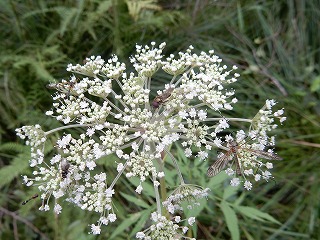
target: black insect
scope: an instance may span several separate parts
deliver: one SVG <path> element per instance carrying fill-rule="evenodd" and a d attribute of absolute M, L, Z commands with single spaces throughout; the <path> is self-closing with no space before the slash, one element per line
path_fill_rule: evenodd
<path fill-rule="evenodd" d="M 24 205 L 28 203 L 29 201 L 38 197 L 38 194 L 34 194 L 32 197 L 22 202 L 22 205 Z"/>
<path fill-rule="evenodd" d="M 62 160 L 61 165 L 60 163 L 61 174 L 61 178 L 63 179 L 67 178 L 68 172 L 69 174 L 70 163 L 66 160 Z"/>

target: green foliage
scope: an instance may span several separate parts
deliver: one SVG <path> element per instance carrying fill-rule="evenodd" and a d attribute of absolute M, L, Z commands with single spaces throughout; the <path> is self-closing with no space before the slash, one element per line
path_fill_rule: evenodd
<path fill-rule="evenodd" d="M 132 231 L 129 238 L 127 239 L 131 239 L 133 238 L 135 233 L 142 230 L 146 222 L 150 217 L 152 210 L 154 211 L 154 209 L 147 209 L 140 212 L 135 213 L 130 216 L 127 217 L 127 219 L 123 220 L 116 229 L 115 229 L 110 237 L 110 239 L 116 239 L 117 236 L 121 235 L 123 236 L 124 231 L 129 228 L 133 225 L 135 225 L 134 230 L 136 231 Z"/>
<path fill-rule="evenodd" d="M 21 202 L 32 195 L 22 184 L 20 175 L 29 173 L 28 162 L 30 155 L 28 148 L 16 143 L 14 129 L 19 126 L 39 123 L 49 129 L 58 124 L 45 116 L 44 112 L 50 108 L 51 100 L 45 86 L 49 81 L 67 76 L 65 69 L 67 63 L 81 62 L 90 55 L 101 55 L 106 58 L 113 52 L 125 60 L 133 51 L 135 43 L 167 42 L 169 52 L 177 52 L 191 44 L 199 51 L 213 49 L 229 64 L 237 64 L 243 72 L 242 79 L 234 87 L 240 95 L 241 109 L 234 109 L 237 117 L 253 117 L 267 98 L 276 98 L 285 109 L 288 119 L 277 133 L 280 140 L 277 144 L 277 153 L 285 159 L 276 164 L 275 181 L 252 191 L 242 193 L 237 189 L 225 187 L 225 176 L 221 174 L 209 180 L 205 177 L 206 163 L 191 162 L 181 157 L 177 148 L 177 157 L 182 165 L 182 173 L 186 178 L 195 179 L 201 184 L 210 187 L 212 194 L 204 211 L 200 212 L 197 232 L 197 239 L 244 239 L 316 239 L 320 233 L 319 206 L 320 153 L 319 149 L 320 82 L 319 78 L 320 50 L 319 39 L 320 5 L 318 0 L 302 1 L 279 0 L 275 1 L 161 1 L 162 7 L 155 1 L 140 1 L 138 5 L 133 5 L 134 1 L 118 1 L 114 0 L 98 1 L 0 1 L 0 36 L 1 40 L 0 73 L 0 181 L 1 192 L 0 201 L 4 216 L 1 223 L 0 239 L 13 239 L 14 230 L 22 239 L 33 239 L 44 234 L 50 239 L 131 239 L 147 220 L 151 210 L 145 206 L 153 200 L 152 191 L 139 202 L 138 206 L 133 204 L 134 189 L 139 183 L 134 180 L 124 181 L 117 202 L 119 221 L 110 225 L 100 237 L 87 236 L 88 223 L 96 221 L 96 216 L 75 209 L 62 200 L 63 210 L 62 215 L 36 211 L 40 204 L 37 198 L 21 208 Z M 170 183 L 174 183 L 176 173 L 166 168 Z M 107 166 L 115 160 L 104 159 L 107 173 L 114 176 Z M 12 224 L 17 222 L 19 227 L 15 231 Z M 152 186 L 143 186 L 147 193 Z M 160 78 L 159 85 L 165 81 Z M 216 154 L 209 153 L 214 159 Z"/>
<path fill-rule="evenodd" d="M 9 165 L 6 166 L 0 169 L 0 177 L 1 181 L 0 184 L 0 188 L 1 188 L 6 185 L 13 181 L 16 177 L 20 176 L 29 166 L 29 162 L 26 160 L 29 158 L 29 154 L 26 150 L 24 154 L 20 154 L 11 161 L 10 161 Z"/>
<path fill-rule="evenodd" d="M 238 240 L 240 239 L 240 235 L 239 228 L 238 219 L 233 209 L 224 201 L 222 201 L 220 206 L 226 220 L 226 223 L 231 234 L 232 240 Z"/>

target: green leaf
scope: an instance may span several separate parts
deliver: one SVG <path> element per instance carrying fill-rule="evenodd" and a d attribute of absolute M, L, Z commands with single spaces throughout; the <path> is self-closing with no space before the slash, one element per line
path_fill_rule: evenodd
<path fill-rule="evenodd" d="M 265 213 L 255 208 L 244 206 L 234 206 L 236 210 L 237 210 L 242 214 L 252 219 L 258 220 L 263 222 L 266 221 L 272 222 L 278 224 L 282 224 L 270 215 L 267 213 Z"/>
<path fill-rule="evenodd" d="M 20 153 L 27 150 L 26 149 L 30 150 L 28 149 L 30 148 L 25 148 L 27 147 L 18 143 L 12 142 L 7 142 L 9 143 L 5 143 L 1 145 L 0 146 L 0 152 L 4 153 L 5 152 L 11 152 L 9 151 L 18 152 Z"/>
<path fill-rule="evenodd" d="M 132 239 L 135 234 L 143 229 L 146 223 L 147 219 L 149 219 L 151 214 L 151 211 L 152 213 L 155 209 L 155 206 L 150 206 L 150 208 L 142 211 L 141 214 L 141 218 L 140 216 L 139 220 L 132 231 L 131 232 L 130 236 Z"/>
<path fill-rule="evenodd" d="M 244 21 L 243 14 L 242 10 L 241 5 L 239 2 L 237 5 L 237 15 L 239 30 L 242 32 L 244 32 Z"/>
<path fill-rule="evenodd" d="M 311 81 L 310 91 L 312 92 L 315 92 L 319 90 L 320 90 L 320 75 L 316 77 Z"/>
<path fill-rule="evenodd" d="M 104 1 L 99 3 L 97 10 L 97 14 L 99 15 L 103 15 L 107 13 L 108 13 L 108 12 L 113 5 L 112 6 L 112 1 L 110 0 L 109 1 L 107 0 Z"/>
<path fill-rule="evenodd" d="M 143 192 L 144 194 L 153 198 L 154 198 L 154 189 L 153 185 L 148 182 L 144 181 L 146 182 L 141 183 L 143 188 Z M 134 185 L 136 188 L 140 183 L 140 179 L 137 177 L 132 177 L 128 179 L 130 183 Z"/>
<path fill-rule="evenodd" d="M 29 165 L 28 158 L 24 157 L 27 155 L 25 154 L 20 154 L 18 157 L 14 158 L 10 165 L 4 167 L 0 169 L 0 180 L 1 178 L 0 184 L 0 188 L 9 183 L 15 178 L 21 174 Z"/>
<path fill-rule="evenodd" d="M 119 193 L 127 200 L 130 202 L 134 203 L 139 206 L 144 208 L 148 208 L 151 206 L 145 202 L 141 199 L 137 198 L 136 196 L 132 196 L 124 193 L 123 192 Z"/>
<path fill-rule="evenodd" d="M 115 237 L 119 234 L 124 232 L 122 231 L 124 231 L 132 225 L 136 223 L 140 218 L 142 216 L 142 212 L 138 212 L 138 213 L 133 214 L 128 218 L 122 221 L 122 223 L 115 229 L 110 237 L 110 239 L 116 238 Z"/>
<path fill-rule="evenodd" d="M 218 185 L 225 181 L 229 178 L 229 176 L 223 172 L 220 173 L 212 178 L 210 180 L 207 186 L 208 187 L 211 189 L 217 188 L 217 184 Z"/>
<path fill-rule="evenodd" d="M 14 68 L 20 69 L 25 67 L 28 66 L 35 72 L 38 78 L 47 79 L 52 79 L 52 77 L 50 73 L 46 70 L 46 68 L 41 61 L 37 58 L 36 54 L 35 56 L 19 56 L 19 60 L 17 61 L 13 64 Z M 37 54 L 39 54 L 38 52 Z"/>
<path fill-rule="evenodd" d="M 238 198 L 234 201 L 233 206 L 238 205 L 240 205 L 242 203 L 246 196 L 246 193 L 244 192 L 239 196 L 241 197 L 236 197 Z"/>
<path fill-rule="evenodd" d="M 109 154 L 109 155 L 101 157 L 102 158 L 97 159 L 97 164 L 106 166 L 107 167 L 114 166 L 115 164 L 115 162 L 119 162 L 119 158 L 114 154 Z"/>
<path fill-rule="evenodd" d="M 234 187 L 229 185 L 229 186 L 225 188 L 223 195 L 223 199 L 226 200 L 230 197 L 235 195 L 238 190 L 238 187 Z"/>
<path fill-rule="evenodd" d="M 220 207 L 225 217 L 226 221 L 226 223 L 231 234 L 232 240 L 239 240 L 240 238 L 240 234 L 238 220 L 235 211 L 230 207 L 226 201 L 222 201 L 220 205 Z"/>
<path fill-rule="evenodd" d="M 58 14 L 59 14 L 61 18 L 60 35 L 63 36 L 66 31 L 71 27 L 72 29 L 72 26 L 76 18 L 77 12 L 78 14 L 78 10 L 77 8 L 65 7 L 56 7 L 55 9 Z"/>
<path fill-rule="evenodd" d="M 192 217 L 196 217 L 200 216 L 201 213 L 204 208 L 205 208 L 207 199 L 199 199 L 195 201 L 199 203 L 199 206 L 195 205 L 193 205 L 193 202 L 190 202 L 186 201 L 182 203 L 182 204 L 186 218 Z M 192 208 L 188 208 L 188 205 L 192 205 Z"/>

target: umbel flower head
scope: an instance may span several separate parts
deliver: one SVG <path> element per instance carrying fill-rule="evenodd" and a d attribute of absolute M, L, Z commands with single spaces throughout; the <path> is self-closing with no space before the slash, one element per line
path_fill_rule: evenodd
<path fill-rule="evenodd" d="M 162 219 L 161 209 L 163 204 L 171 213 L 180 208 L 179 202 L 186 199 L 194 201 L 207 196 L 208 190 L 185 184 L 172 146 L 177 144 L 184 149 L 185 156 L 191 160 L 204 161 L 209 157 L 208 152 L 218 148 L 229 151 L 228 138 L 223 137 L 233 121 L 242 121 L 251 123 L 251 130 L 246 134 L 256 139 L 245 148 L 262 150 L 267 145 L 274 145 L 274 136 L 268 136 L 269 132 L 277 127 L 274 121 L 277 117 L 283 122 L 283 109 L 273 113 L 271 107 L 276 104 L 274 100 L 268 100 L 266 104 L 253 119 L 226 118 L 221 115 L 221 111 L 231 111 L 237 100 L 231 85 L 240 76 L 236 71 L 237 67 L 228 68 L 213 51 L 194 53 L 192 45 L 184 52 L 179 52 L 177 57 L 172 54 L 165 58 L 162 52 L 166 43 L 157 46 L 153 41 L 150 46 L 136 46 L 136 54 L 129 59 L 136 71 L 128 72 L 125 64 L 120 62 L 116 55 L 105 61 L 99 56 L 93 56 L 85 60 L 84 64 L 68 65 L 67 70 L 72 73 L 69 79 L 56 83 L 51 83 L 47 87 L 55 89 L 53 108 L 45 113 L 65 125 L 48 131 L 43 131 L 39 125 L 23 127 L 17 130 L 17 135 L 26 140 L 26 144 L 31 146 L 31 155 L 30 166 L 34 168 L 33 177 L 24 176 L 24 181 L 28 186 L 37 185 L 42 194 L 43 204 L 40 210 L 49 210 L 49 200 L 52 196 L 57 199 L 62 197 L 84 210 L 100 213 L 100 217 L 96 225 L 91 225 L 92 233 L 99 234 L 101 225 L 107 225 L 117 219 L 112 206 L 115 185 L 122 174 L 129 178 L 135 177 L 140 179 L 140 184 L 135 191 L 139 194 L 143 192 L 142 181 L 153 181 L 157 206 L 157 219 Z M 181 186 L 162 204 L 158 192 L 161 178 L 165 177 L 163 170 L 165 154 L 172 161 L 178 174 Z M 272 165 L 243 154 L 243 161 L 237 165 L 242 168 L 238 177 L 232 178 L 231 185 L 243 183 L 245 188 L 250 189 L 252 184 L 246 176 L 253 175 L 252 167 L 259 169 L 265 165 L 269 170 Z M 118 174 L 112 182 L 108 183 L 106 173 L 100 172 L 96 161 L 100 158 L 114 153 L 119 159 L 116 167 Z M 44 146 L 49 135 L 58 131 L 62 134 L 55 144 L 56 154 L 46 158 L 44 154 Z M 172 80 L 159 89 L 155 89 L 152 83 L 161 80 L 158 71 Z M 270 179 L 272 173 L 262 170 L 253 176 L 257 182 L 259 178 Z M 59 214 L 63 208 L 57 203 L 53 210 Z M 77 134 L 73 135 L 65 131 L 69 129 L 78 130 Z M 232 168 L 227 168 L 228 175 L 233 175 Z"/>
<path fill-rule="evenodd" d="M 157 239 L 162 240 L 169 239 L 177 239 L 177 240 L 181 239 L 185 239 L 196 240 L 193 238 L 185 237 L 184 234 L 188 231 L 189 227 L 187 226 L 183 226 L 185 227 L 178 226 L 183 222 L 187 222 L 187 225 L 192 226 L 195 222 L 195 218 L 191 217 L 187 219 L 182 220 L 180 216 L 173 217 L 173 219 L 169 221 L 166 217 L 159 214 L 155 212 L 154 211 L 151 215 L 151 219 L 154 224 L 153 224 L 148 228 L 142 232 L 138 232 L 136 235 L 137 240 L 138 239 L 150 240 Z"/>

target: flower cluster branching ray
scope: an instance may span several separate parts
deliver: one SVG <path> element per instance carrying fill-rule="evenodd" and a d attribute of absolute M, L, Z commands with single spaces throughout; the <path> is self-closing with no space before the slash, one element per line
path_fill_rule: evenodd
<path fill-rule="evenodd" d="M 136 46 L 136 54 L 129 59 L 136 72 L 126 72 L 126 65 L 120 62 L 116 55 L 105 61 L 99 56 L 87 58 L 83 65 L 68 65 L 67 71 L 74 73 L 69 80 L 63 80 L 59 83 L 51 83 L 49 87 L 57 90 L 53 97 L 53 108 L 45 113 L 61 122 L 65 125 L 48 131 L 43 131 L 39 125 L 21 127 L 16 133 L 31 146 L 31 155 L 30 166 L 35 169 L 33 173 L 34 178 L 23 176 L 27 186 L 36 185 L 42 193 L 41 197 L 43 201 L 42 210 L 49 210 L 49 200 L 52 196 L 57 199 L 62 197 L 84 210 L 100 213 L 100 217 L 96 225 L 92 223 L 91 228 L 93 234 L 100 234 L 102 225 L 107 225 L 117 219 L 112 204 L 115 184 L 122 175 L 139 178 L 140 183 L 136 190 L 139 195 L 143 192 L 142 182 L 149 181 L 153 182 L 158 212 L 152 214 L 152 220 L 159 223 L 150 227 L 148 231 L 137 233 L 137 239 L 155 239 L 149 236 L 162 236 L 161 229 L 170 229 L 169 237 L 182 236 L 186 229 L 175 233 L 179 229 L 177 215 L 174 223 L 164 217 L 163 207 L 172 215 L 183 210 L 179 203 L 184 200 L 196 202 L 208 195 L 208 190 L 195 185 L 186 184 L 171 146 L 178 143 L 183 149 L 186 157 L 192 159 L 196 158 L 200 161 L 208 160 L 208 152 L 214 148 L 229 149 L 221 133 L 229 128 L 232 121 L 251 122 L 251 128 L 247 135 L 254 135 L 255 141 L 247 148 L 261 150 L 270 143 L 274 146 L 274 137 L 267 134 L 277 126 L 273 121 L 277 118 L 283 121 L 283 109 L 273 113 L 271 108 L 276 103 L 270 99 L 253 119 L 223 118 L 220 111 L 231 111 L 237 102 L 235 91 L 230 87 L 239 77 L 236 65 L 229 69 L 213 51 L 195 54 L 191 45 L 185 52 L 180 52 L 177 57 L 171 54 L 167 59 L 163 55 L 164 43 L 157 46 L 153 43 L 149 46 Z M 159 191 L 161 179 L 166 177 L 163 171 L 164 155 L 168 155 L 176 168 L 181 185 L 165 201 L 161 202 Z M 114 153 L 119 159 L 116 167 L 118 174 L 111 183 L 107 183 L 106 173 L 98 171 L 97 159 Z M 163 71 L 172 77 L 170 82 L 157 92 L 158 97 L 152 98 L 151 82 L 157 80 L 157 71 Z M 63 133 L 54 146 L 58 152 L 47 160 L 44 155 L 44 146 L 49 135 L 58 131 Z M 254 163 L 256 168 L 263 166 L 272 169 L 272 164 L 265 164 L 251 156 L 244 156 L 241 167 L 245 167 Z M 244 181 L 235 176 L 231 181 L 231 186 L 243 182 L 246 189 L 251 189 L 251 183 L 246 176 L 252 175 L 251 170 L 242 170 Z M 266 180 L 271 177 L 270 172 L 261 171 L 260 176 Z M 79 134 L 74 136 L 66 131 L 70 129 L 79 129 Z M 59 214 L 62 209 L 57 202 L 53 210 Z M 229 167 L 226 171 L 230 176 L 235 175 Z M 255 174 L 256 181 L 260 178 Z"/>

